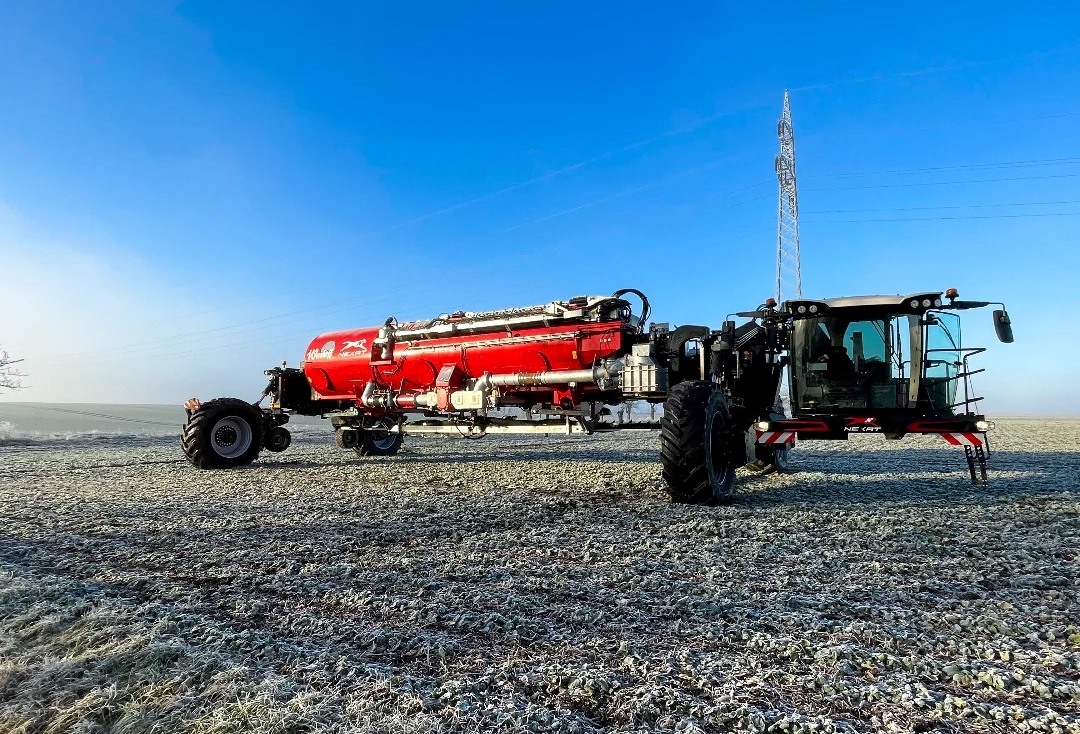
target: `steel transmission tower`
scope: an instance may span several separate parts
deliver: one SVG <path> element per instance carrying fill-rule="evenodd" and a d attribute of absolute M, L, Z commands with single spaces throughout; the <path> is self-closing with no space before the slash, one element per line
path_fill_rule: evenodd
<path fill-rule="evenodd" d="M 785 89 L 783 113 L 778 123 L 778 134 L 780 142 L 780 151 L 775 160 L 775 164 L 779 186 L 777 245 L 776 299 L 779 304 L 786 298 L 802 298 L 798 213 L 798 200 L 796 178 L 794 137 L 791 119 L 789 93 Z"/>

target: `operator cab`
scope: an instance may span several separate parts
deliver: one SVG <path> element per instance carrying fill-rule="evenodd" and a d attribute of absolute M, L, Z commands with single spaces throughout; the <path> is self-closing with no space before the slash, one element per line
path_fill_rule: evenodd
<path fill-rule="evenodd" d="M 898 440 L 909 434 L 939 435 L 949 444 L 963 447 L 973 484 L 987 483 L 988 433 L 995 425 L 977 410 L 982 398 L 973 394 L 970 377 L 983 369 L 968 369 L 968 359 L 986 349 L 962 346 L 959 311 L 996 305 L 992 318 L 1000 342 L 1013 342 L 1011 320 L 1000 302 L 958 300 L 958 290 L 950 288 L 944 293 L 930 292 L 907 295 L 861 296 L 816 300 L 798 298 L 779 305 L 771 298 L 755 311 L 735 314 L 760 321 L 770 363 L 788 369 L 788 416 L 746 404 L 758 416 L 752 425 L 758 452 L 783 452 L 800 440 L 846 440 L 852 434 L 874 433 Z M 721 353 L 740 346 L 733 321 L 725 321 Z"/>
<path fill-rule="evenodd" d="M 962 347 L 958 309 L 976 307 L 974 303 L 954 302 L 943 304 L 940 292 L 905 295 L 863 296 L 818 300 L 787 301 L 782 308 L 791 319 L 789 350 L 791 361 L 791 404 L 794 415 L 900 415 L 950 418 L 973 413 L 976 400 L 967 389 L 957 398 L 960 383 L 967 387 L 967 357 L 983 349 Z"/>

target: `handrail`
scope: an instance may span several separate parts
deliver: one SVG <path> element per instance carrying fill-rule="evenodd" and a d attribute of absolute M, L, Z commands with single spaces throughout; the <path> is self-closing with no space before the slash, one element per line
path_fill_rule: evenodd
<path fill-rule="evenodd" d="M 961 405 L 968 405 L 972 403 L 976 403 L 986 398 L 982 397 L 975 397 L 973 398 L 965 399 L 964 401 L 958 402 L 948 406 L 951 409 Z"/>
<path fill-rule="evenodd" d="M 985 370 L 985 368 L 973 371 L 968 368 L 968 358 L 976 354 L 986 351 L 986 348 L 976 348 L 963 356 L 961 365 L 964 377 L 963 381 L 964 389 L 964 396 L 965 400 L 950 407 L 950 410 L 961 405 L 970 412 L 972 404 L 976 404 L 984 398 L 976 397 L 972 398 L 973 390 L 970 378 L 971 375 Z"/>
<path fill-rule="evenodd" d="M 968 352 L 964 356 L 964 358 L 970 357 L 988 350 L 984 347 L 959 347 L 957 348 L 934 348 L 922 350 L 925 355 L 934 352 Z"/>

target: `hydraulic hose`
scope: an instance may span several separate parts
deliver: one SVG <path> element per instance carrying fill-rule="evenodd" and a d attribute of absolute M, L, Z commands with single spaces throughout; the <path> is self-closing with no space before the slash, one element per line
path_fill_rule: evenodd
<path fill-rule="evenodd" d="M 632 288 L 618 289 L 613 295 L 612 298 L 620 298 L 626 294 L 634 294 L 639 298 L 642 304 L 642 310 L 639 319 L 639 323 L 642 329 L 651 314 L 651 308 L 648 298 L 639 290 Z"/>

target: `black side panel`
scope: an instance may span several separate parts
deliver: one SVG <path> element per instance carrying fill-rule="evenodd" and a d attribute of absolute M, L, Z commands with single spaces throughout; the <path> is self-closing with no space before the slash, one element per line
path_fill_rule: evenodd
<path fill-rule="evenodd" d="M 334 409 L 337 405 L 337 401 L 321 401 L 312 399 L 312 390 L 302 370 L 291 368 L 279 370 L 277 377 L 280 381 L 280 393 L 278 397 L 279 406 L 284 410 L 291 410 L 303 415 L 319 415 Z"/>
<path fill-rule="evenodd" d="M 750 322 L 735 329 L 735 353 L 741 371 L 733 387 L 733 392 L 740 400 L 747 413 L 743 418 L 750 419 L 769 414 L 775 407 L 776 393 L 781 374 L 780 368 L 783 362 L 769 362 L 769 331 L 756 323 Z"/>

